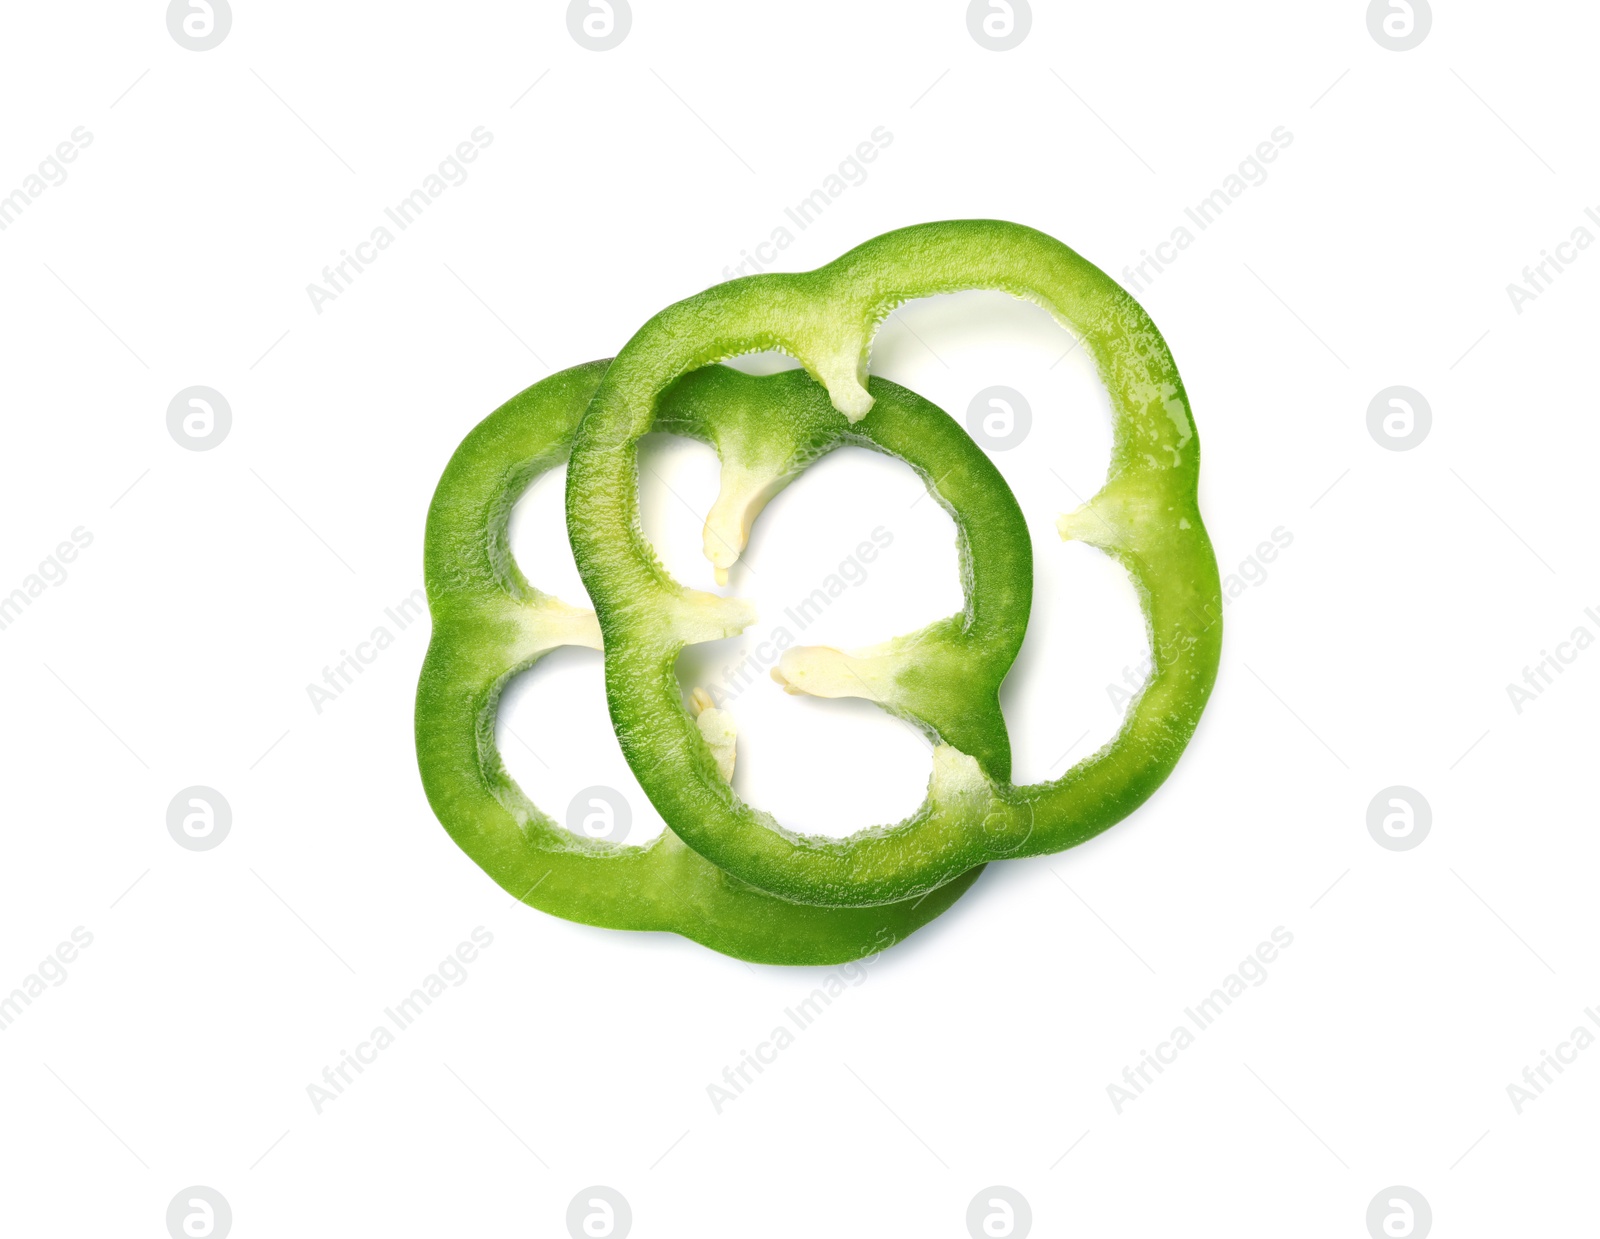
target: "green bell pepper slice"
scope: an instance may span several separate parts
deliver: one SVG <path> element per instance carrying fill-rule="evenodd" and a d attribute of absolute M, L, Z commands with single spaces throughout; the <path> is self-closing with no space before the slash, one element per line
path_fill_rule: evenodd
<path fill-rule="evenodd" d="M 1128 816 L 1166 780 L 1195 730 L 1215 679 L 1220 654 L 1222 602 L 1215 558 L 1197 507 L 1199 444 L 1181 378 L 1163 337 L 1137 302 L 1094 265 L 1046 234 L 1012 223 L 978 220 L 917 225 L 877 237 L 814 272 L 761 274 L 724 283 L 660 311 L 629 341 L 606 372 L 574 438 L 567 492 L 569 536 L 604 637 L 608 702 L 616 734 L 639 781 L 675 833 L 716 866 L 782 898 L 819 905 L 865 907 L 922 897 L 991 859 L 1049 853 L 1079 844 Z M 636 446 L 647 432 L 669 424 L 665 396 L 684 376 L 728 357 L 772 348 L 791 354 L 825 390 L 844 421 L 861 430 L 882 396 L 866 374 L 872 338 L 884 318 L 909 299 L 967 289 L 997 289 L 1041 305 L 1088 346 L 1110 395 L 1115 432 L 1108 481 L 1088 503 L 1059 522 L 1060 535 L 1094 545 L 1124 564 L 1138 591 L 1152 653 L 1152 673 L 1113 740 L 1054 781 L 1015 787 L 994 746 L 984 751 L 951 720 L 964 700 L 946 662 L 930 677 L 923 644 L 914 637 L 854 655 L 816 649 L 788 654 L 778 671 L 791 688 L 869 697 L 910 716 L 920 710 L 938 742 L 928 801 L 903 823 L 868 827 L 844 839 L 796 833 L 741 800 L 721 777 L 677 687 L 673 666 L 683 645 L 733 634 L 750 621 L 744 602 L 684 588 L 663 569 L 640 530 Z M 759 420 L 719 443 L 724 486 L 707 526 L 713 564 L 726 571 L 767 488 L 790 466 L 784 418 L 769 432 Z M 952 506 L 959 533 L 972 547 L 988 540 Z M 935 719 L 926 702 L 943 692 L 948 707 Z M 988 700 L 986 682 L 971 696 L 977 710 Z"/>
<path fill-rule="evenodd" d="M 531 803 L 504 768 L 495 740 L 495 722 L 503 689 L 510 679 L 562 644 L 600 648 L 600 631 L 593 616 L 529 585 L 511 555 L 507 531 L 513 505 L 535 478 L 566 460 L 575 429 L 608 364 L 602 360 L 557 373 L 515 397 L 485 419 L 463 440 L 442 476 L 428 514 L 424 574 L 434 629 L 418 687 L 414 728 L 421 776 L 430 805 L 455 842 L 513 897 L 563 919 L 607 928 L 672 931 L 741 960 L 780 964 L 835 964 L 877 953 L 941 914 L 977 879 L 976 868 L 925 897 L 872 908 L 827 908 L 793 903 L 766 893 L 715 867 L 668 830 L 643 847 L 578 837 Z M 688 422 L 699 420 L 714 404 L 714 370 L 698 378 Z M 704 742 L 696 755 L 721 782 Z M 748 377 L 729 372 L 734 387 L 742 389 Z"/>

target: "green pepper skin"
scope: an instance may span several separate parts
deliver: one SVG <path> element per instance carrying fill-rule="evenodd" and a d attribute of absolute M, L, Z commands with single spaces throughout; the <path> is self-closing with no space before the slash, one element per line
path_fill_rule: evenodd
<path fill-rule="evenodd" d="M 1137 302 L 1099 269 L 1050 236 L 1014 223 L 978 220 L 926 224 L 884 234 L 812 273 L 756 275 L 721 284 L 663 310 L 642 327 L 609 367 L 578 430 L 568 474 L 567 512 L 575 558 L 605 635 L 608 704 L 623 750 L 647 794 L 687 844 L 728 872 L 788 900 L 834 906 L 887 904 L 927 894 L 988 859 L 1052 853 L 1082 842 L 1120 821 L 1153 794 L 1180 758 L 1210 695 L 1220 658 L 1222 605 L 1216 561 L 1197 506 L 1199 446 L 1182 381 L 1164 339 Z M 638 516 L 636 446 L 657 425 L 663 394 L 686 374 L 733 355 L 776 348 L 797 358 L 852 424 L 870 415 L 878 389 L 867 381 L 867 361 L 875 329 L 894 308 L 912 298 L 976 288 L 1001 290 L 1039 304 L 1084 341 L 1110 394 L 1115 436 L 1107 484 L 1090 502 L 1060 522 L 1061 534 L 1099 547 L 1125 565 L 1140 595 L 1153 657 L 1153 674 L 1112 742 L 1052 782 L 1015 788 L 992 759 L 980 763 L 984 779 L 935 780 L 928 802 L 911 819 L 839 839 L 793 833 L 739 800 L 708 768 L 703 743 L 680 702 L 671 663 L 683 641 L 714 639 L 711 608 L 665 573 L 642 534 Z"/>
<path fill-rule="evenodd" d="M 574 430 L 608 364 L 603 361 L 567 369 L 522 392 L 485 419 L 463 441 L 444 472 L 429 510 L 424 571 L 434 631 L 419 682 L 415 719 L 418 762 L 430 805 L 455 842 L 513 897 L 566 920 L 610 928 L 673 931 L 730 956 L 762 964 L 837 964 L 879 952 L 941 914 L 974 882 L 978 869 L 962 875 L 924 899 L 875 908 L 823 908 L 793 903 L 765 893 L 715 867 L 668 830 L 643 847 L 578 838 L 532 804 L 506 772 L 495 743 L 495 720 L 502 690 L 513 676 L 562 644 L 597 644 L 593 614 L 572 608 L 530 586 L 510 555 L 507 528 L 514 503 L 536 477 L 566 460 Z"/>

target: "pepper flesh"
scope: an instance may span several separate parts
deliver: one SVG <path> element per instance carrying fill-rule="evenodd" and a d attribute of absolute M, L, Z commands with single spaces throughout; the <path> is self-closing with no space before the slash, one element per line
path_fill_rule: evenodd
<path fill-rule="evenodd" d="M 875 238 L 815 272 L 750 276 L 714 287 L 656 314 L 625 346 L 603 378 L 576 436 L 568 477 L 567 518 L 575 556 L 605 637 L 608 699 L 614 726 L 635 774 L 665 818 L 689 845 L 729 873 L 790 900 L 840 906 L 867 906 L 923 896 L 987 859 L 1048 853 L 1076 845 L 1110 827 L 1142 804 L 1170 773 L 1195 729 L 1215 679 L 1221 640 L 1221 581 L 1197 504 L 1199 448 L 1181 378 L 1163 338 L 1138 303 L 1095 266 L 1042 232 L 1002 221 L 955 221 L 910 227 Z M 1088 346 L 1111 398 L 1115 436 L 1107 483 L 1092 500 L 1060 521 L 1060 534 L 1094 545 L 1124 564 L 1138 591 L 1152 653 L 1152 673 L 1111 742 L 1054 781 L 1017 788 L 992 757 L 969 768 L 948 760 L 954 777 L 916 815 L 897 825 L 870 827 L 843 840 L 786 831 L 710 777 L 699 735 L 689 726 L 666 672 L 681 643 L 707 639 L 685 616 L 739 623 L 739 602 L 685 590 L 663 570 L 643 537 L 638 518 L 636 446 L 659 422 L 663 392 L 699 367 L 744 353 L 776 348 L 797 358 L 852 424 L 870 415 L 876 394 L 866 375 L 872 335 L 894 307 L 913 298 L 974 288 L 997 289 L 1041 305 Z M 916 662 L 903 656 L 874 667 L 875 678 L 899 684 L 916 677 Z M 797 656 L 796 680 L 819 669 Z M 846 676 L 828 677 L 829 690 L 848 690 Z M 975 756 L 942 732 L 938 737 L 959 754 Z"/>
<path fill-rule="evenodd" d="M 485 419 L 463 441 L 444 472 L 430 508 L 425 545 L 426 586 L 434 627 L 418 690 L 415 724 L 419 768 L 431 806 L 454 840 L 509 894 L 548 913 L 586 924 L 621 929 L 673 931 L 729 955 L 758 963 L 836 964 L 879 952 L 942 913 L 977 879 L 977 868 L 923 899 L 872 908 L 824 908 L 793 903 L 763 892 L 717 868 L 687 846 L 670 829 L 642 847 L 578 837 L 532 804 L 505 770 L 494 737 L 500 695 L 509 680 L 561 645 L 600 646 L 594 614 L 568 605 L 530 585 L 511 556 L 507 531 L 513 504 L 538 475 L 565 462 L 575 428 L 608 363 L 600 361 L 563 371 L 524 391 Z"/>

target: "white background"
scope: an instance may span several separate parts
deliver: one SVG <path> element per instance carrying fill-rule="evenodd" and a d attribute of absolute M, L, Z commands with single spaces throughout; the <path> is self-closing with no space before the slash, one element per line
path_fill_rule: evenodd
<path fill-rule="evenodd" d="M 1585 1053 L 1518 1115 L 1506 1089 L 1600 1004 L 1594 924 L 1593 694 L 1600 653 L 1586 652 L 1519 714 L 1505 689 L 1600 606 L 1592 549 L 1596 250 L 1517 313 L 1505 286 L 1600 207 L 1592 125 L 1592 6 L 1443 3 L 1423 44 L 1398 54 L 1368 35 L 1364 3 L 1037 5 L 1028 39 L 1000 54 L 969 37 L 963 3 L 636 4 L 627 40 L 600 54 L 569 38 L 562 4 L 236 4 L 232 32 L 214 51 L 185 51 L 146 2 L 7 6 L 0 46 L 0 195 L 14 190 L 79 125 L 94 141 L 0 236 L 1 594 L 19 586 L 80 525 L 94 541 L 0 637 L 9 810 L 0 900 L 0 992 L 10 991 L 80 925 L 95 941 L 0 1037 L 7 1231 L 158 1236 L 178 1190 L 207 1184 L 232 1203 L 234 1235 L 564 1235 L 568 1201 L 592 1183 L 626 1195 L 636 1236 L 965 1236 L 968 1201 L 998 1183 L 1031 1202 L 1034 1234 L 1366 1236 L 1368 1202 L 1392 1184 L 1422 1193 L 1440 1236 L 1578 1233 L 1591 1197 L 1600 1052 Z M 929 219 L 994 216 L 1039 226 L 1118 276 L 1282 125 L 1293 144 L 1142 296 L 1181 364 L 1205 450 L 1201 502 L 1225 574 L 1282 526 L 1294 541 L 1229 608 L 1221 674 L 1205 720 L 1174 776 L 1137 816 L 1076 852 L 994 866 L 947 916 L 884 956 L 720 1115 L 706 1087 L 763 1040 L 826 971 L 749 967 L 680 939 L 595 931 L 513 905 L 437 826 L 415 776 L 410 707 L 427 631 L 415 624 L 320 715 L 305 688 L 420 584 L 422 528 L 431 489 L 457 441 L 496 404 L 555 369 L 610 354 L 657 308 L 715 282 L 881 125 L 894 141 L 778 263 L 805 270 L 886 229 Z M 1051 520 L 1104 475 L 1106 402 L 1082 356 L 1035 311 L 971 296 L 906 310 L 883 333 L 873 363 L 962 418 L 975 391 L 1002 382 L 1029 395 L 1034 433 L 999 460 L 1033 527 L 1040 602 L 1007 704 L 1023 777 L 1039 777 L 1085 731 L 1081 756 L 1117 725 L 1106 688 L 1140 652 L 1138 615 L 1119 572 L 1051 536 Z M 821 464 L 771 506 L 735 586 L 774 616 L 882 523 L 897 541 L 828 621 L 830 643 L 878 641 L 950 612 L 958 599 L 950 525 L 902 465 L 849 453 Z M 764 681 L 740 699 L 742 791 L 797 825 L 841 834 L 914 807 L 928 770 L 920 739 L 867 709 L 789 698 Z M 614 783 L 657 830 L 605 722 L 598 655 L 559 654 L 512 697 L 507 762 L 552 812 L 584 785 Z M 420 1022 L 319 1116 L 305 1089 L 480 924 L 495 942 Z M 480 125 L 494 138 L 459 184 L 320 315 L 305 290 Z M 1267 975 L 1119 1115 L 1106 1090 L 1279 925 L 1295 936 Z M 516 545 L 532 580 L 581 602 L 560 529 L 555 475 L 518 512 Z M 1414 851 L 1386 851 L 1367 833 L 1367 804 L 1391 784 L 1413 787 L 1432 805 L 1433 831 Z M 166 832 L 168 801 L 194 783 L 225 795 L 234 826 L 215 851 L 184 851 Z M 166 431 L 167 402 L 196 383 L 226 395 L 234 425 L 214 451 L 187 452 Z M 1388 451 L 1367 432 L 1368 401 L 1396 383 L 1427 396 L 1433 430 L 1414 451 Z M 697 517 L 660 491 L 647 500 L 667 561 L 697 585 Z M 707 450 L 664 449 L 662 474 L 694 509 L 715 493 Z"/>

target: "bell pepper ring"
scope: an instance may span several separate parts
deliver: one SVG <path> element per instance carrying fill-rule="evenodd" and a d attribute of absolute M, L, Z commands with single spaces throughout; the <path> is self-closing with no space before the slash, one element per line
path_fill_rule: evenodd
<path fill-rule="evenodd" d="M 566 491 L 569 537 L 603 635 L 608 706 L 623 752 L 647 794 L 679 838 L 723 871 L 790 901 L 838 907 L 892 904 L 927 895 L 988 860 L 1052 853 L 1081 843 L 1122 820 L 1151 796 L 1175 766 L 1197 725 L 1215 680 L 1221 645 L 1221 580 L 1197 504 L 1199 445 L 1181 378 L 1163 337 L 1138 303 L 1094 265 L 1046 234 L 1011 222 L 974 220 L 917 225 L 877 237 L 814 272 L 761 274 L 724 283 L 660 311 L 625 345 L 603 377 L 574 437 Z M 1113 445 L 1106 484 L 1090 501 L 1058 522 L 1060 535 L 1095 546 L 1125 566 L 1139 594 L 1153 670 L 1112 741 L 1053 781 L 1015 787 L 996 743 L 984 749 L 962 732 L 961 682 L 943 674 L 955 664 L 929 658 L 928 631 L 853 655 L 815 647 L 787 652 L 777 672 L 791 689 L 831 696 L 863 696 L 929 723 L 937 743 L 929 799 L 900 824 L 868 827 L 846 838 L 799 834 L 742 801 L 721 777 L 677 686 L 673 665 L 685 645 L 735 634 L 751 621 L 745 602 L 683 587 L 661 567 L 639 525 L 636 450 L 646 432 L 671 427 L 666 394 L 700 368 L 750 351 L 779 350 L 794 357 L 824 389 L 844 423 L 861 432 L 886 388 L 866 377 L 871 343 L 881 321 L 908 299 L 969 289 L 1000 290 L 1040 305 L 1085 344 L 1111 397 Z M 738 431 L 717 439 L 723 482 L 706 528 L 713 566 L 725 571 L 743 549 L 755 512 L 796 463 L 784 421 L 740 418 Z M 989 540 L 952 508 L 959 534 L 973 548 Z M 981 600 L 968 590 L 969 617 Z"/>
<path fill-rule="evenodd" d="M 599 649 L 601 636 L 594 613 L 576 608 L 530 585 L 512 557 L 507 529 L 515 502 L 537 477 L 565 462 L 576 426 L 607 366 L 602 360 L 555 374 L 514 397 L 470 432 L 452 457 L 432 498 L 425 539 L 425 577 L 433 629 L 417 692 L 415 732 L 420 773 L 432 809 L 456 843 L 510 895 L 550 914 L 585 924 L 619 929 L 672 931 L 737 959 L 772 964 L 836 964 L 878 953 L 944 912 L 979 876 L 976 868 L 926 897 L 877 907 L 828 908 L 783 901 L 724 872 L 689 848 L 669 829 L 642 847 L 579 837 L 533 805 L 506 771 L 495 741 L 495 725 L 503 689 L 512 678 L 564 644 Z M 708 771 L 733 770 L 731 721 L 702 698 L 696 725 Z M 715 369 L 697 377 L 697 406 L 714 404 Z"/>

